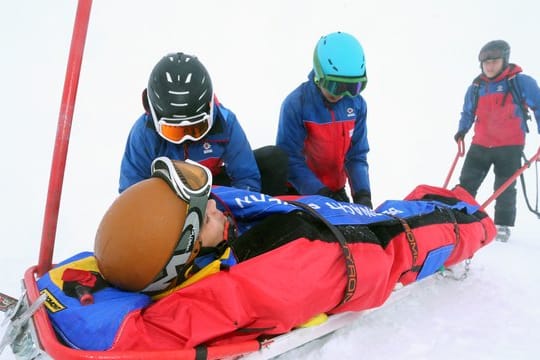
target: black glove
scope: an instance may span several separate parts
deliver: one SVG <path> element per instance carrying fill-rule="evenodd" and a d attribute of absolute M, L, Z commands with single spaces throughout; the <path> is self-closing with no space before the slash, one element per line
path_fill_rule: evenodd
<path fill-rule="evenodd" d="M 366 206 L 372 209 L 373 207 L 371 200 L 371 195 L 368 191 L 362 190 L 357 192 L 356 192 L 353 197 L 353 201 L 354 203 Z"/>
<path fill-rule="evenodd" d="M 322 187 L 317 193 L 319 195 L 325 196 L 341 202 L 350 202 L 350 200 L 346 193 L 344 188 L 341 189 L 335 192 L 326 187 Z"/>
<path fill-rule="evenodd" d="M 341 189 L 335 192 L 334 193 L 333 199 L 334 199 L 341 202 L 350 202 L 350 199 L 346 192 L 344 188 Z"/>
<path fill-rule="evenodd" d="M 459 140 L 463 140 L 465 136 L 466 132 L 467 131 L 461 130 L 457 132 L 454 136 L 454 140 L 457 142 L 459 142 Z"/>

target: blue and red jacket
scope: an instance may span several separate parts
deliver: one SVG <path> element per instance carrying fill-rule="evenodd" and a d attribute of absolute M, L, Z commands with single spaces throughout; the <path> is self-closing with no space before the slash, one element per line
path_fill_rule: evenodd
<path fill-rule="evenodd" d="M 282 105 L 280 115 L 276 142 L 279 147 L 286 151 L 289 157 L 289 181 L 300 194 L 315 194 L 325 186 L 334 191 L 342 189 L 348 178 L 353 194 L 361 190 L 370 192 L 370 186 L 367 157 L 369 150 L 366 122 L 367 108 L 365 101 L 361 96 L 352 97 L 346 96 L 336 103 L 332 104 L 326 101 L 314 81 L 314 75 L 313 70 L 308 77 L 308 81 L 303 83 L 286 97 Z"/>
<path fill-rule="evenodd" d="M 526 106 L 533 110 L 537 123 L 538 132 L 540 133 L 540 89 L 536 81 L 531 77 L 522 73 L 521 67 L 511 63 L 503 72 L 494 79 L 490 79 L 483 75 L 479 77 L 479 85 L 471 84 L 466 93 L 458 131 L 465 133 L 474 125 L 474 134 L 472 140 L 472 144 L 488 147 L 508 146 L 525 144 L 525 133 L 528 132 L 527 125 L 523 119 L 521 107 L 512 96 L 508 80 L 515 76 L 519 97 L 524 101 Z M 474 112 L 475 96 L 475 86 L 479 86 L 476 112 Z"/>
<path fill-rule="evenodd" d="M 233 187 L 260 192 L 261 184 L 260 175 L 251 146 L 235 114 L 216 101 L 214 107 L 214 124 L 209 133 L 202 139 L 196 142 L 188 141 L 181 144 L 174 144 L 163 139 L 156 131 L 150 114 L 146 113 L 139 118 L 130 131 L 121 165 L 119 192 L 123 191 L 130 186 L 151 176 L 151 163 L 156 157 L 166 156 L 174 160 L 182 160 L 189 159 L 197 162 L 209 168 L 214 176 L 220 173 L 224 167 Z"/>

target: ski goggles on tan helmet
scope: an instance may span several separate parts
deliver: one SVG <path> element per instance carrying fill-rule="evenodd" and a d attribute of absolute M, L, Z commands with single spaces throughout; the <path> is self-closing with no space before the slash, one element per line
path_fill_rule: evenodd
<path fill-rule="evenodd" d="M 160 272 L 148 286 L 141 291 L 146 293 L 155 294 L 173 288 L 181 283 L 184 279 L 184 271 L 194 260 L 201 248 L 201 243 L 198 236 L 204 221 L 207 204 L 212 185 L 212 176 L 209 169 L 191 160 L 179 161 L 173 161 L 166 157 L 159 157 L 154 160 L 151 167 L 152 177 L 157 177 L 163 179 L 180 199 L 186 203 L 185 218 L 180 236 L 171 256 Z"/>
<path fill-rule="evenodd" d="M 156 130 L 161 137 L 170 142 L 177 144 L 179 144 L 187 140 L 197 141 L 204 137 L 211 129 L 213 122 L 213 110 L 214 104 L 213 97 L 209 104 L 205 104 L 196 115 L 187 117 L 173 115 L 172 117 L 160 116 L 156 111 L 149 95 L 148 95 L 148 103 Z M 181 106 L 181 104 L 176 105 Z"/>

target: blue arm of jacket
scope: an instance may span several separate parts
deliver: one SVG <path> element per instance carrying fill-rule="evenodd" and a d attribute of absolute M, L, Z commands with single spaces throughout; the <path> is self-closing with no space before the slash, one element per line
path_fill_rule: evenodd
<path fill-rule="evenodd" d="M 536 81 L 531 77 L 527 75 L 523 74 L 518 74 L 517 79 L 519 83 L 521 91 L 521 97 L 526 103 L 529 108 L 533 111 L 535 119 L 537 124 L 537 130 L 540 135 L 540 89 Z"/>
<path fill-rule="evenodd" d="M 474 85 L 470 85 L 467 90 L 465 95 L 463 107 L 461 114 L 461 117 L 459 121 L 458 131 L 466 133 L 470 130 L 475 119 L 475 114 L 473 113 L 474 91 Z"/>
<path fill-rule="evenodd" d="M 261 176 L 250 144 L 245 133 L 237 119 L 235 114 L 219 105 L 226 120 L 228 143 L 224 150 L 223 159 L 228 177 L 231 179 L 231 186 L 236 188 L 260 192 L 261 188 Z"/>
<path fill-rule="evenodd" d="M 357 117 L 355 128 L 351 142 L 351 147 L 347 154 L 346 161 L 346 168 L 348 173 L 348 177 L 353 195 L 362 190 L 371 193 L 370 187 L 369 168 L 367 157 L 367 153 L 370 151 L 367 134 L 367 127 L 366 123 L 367 119 L 367 106 L 364 104 L 362 112 Z"/>

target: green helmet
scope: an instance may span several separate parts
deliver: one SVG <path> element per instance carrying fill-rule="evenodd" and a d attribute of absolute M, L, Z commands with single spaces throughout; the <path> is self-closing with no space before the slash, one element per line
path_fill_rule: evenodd
<path fill-rule="evenodd" d="M 322 37 L 317 43 L 314 53 L 314 69 L 316 78 L 324 78 L 325 76 L 348 77 L 362 77 L 366 75 L 365 58 L 363 48 L 357 39 L 353 36 L 347 33 L 341 32 L 335 32 Z"/>
<path fill-rule="evenodd" d="M 365 87 L 367 80 L 364 51 L 358 40 L 353 36 L 347 33 L 341 32 L 335 32 L 322 37 L 317 43 L 314 51 L 313 60 L 313 68 L 315 76 L 315 82 L 335 95 L 348 94 L 352 96 L 358 95 Z"/>

